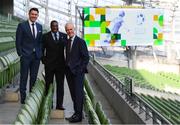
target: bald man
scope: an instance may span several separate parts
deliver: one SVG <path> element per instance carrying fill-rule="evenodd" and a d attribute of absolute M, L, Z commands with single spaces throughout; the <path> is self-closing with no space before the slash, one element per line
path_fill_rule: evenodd
<path fill-rule="evenodd" d="M 71 97 L 73 101 L 74 109 L 74 113 L 71 117 L 67 118 L 66 119 L 70 122 L 75 123 L 73 122 L 78 122 L 82 121 L 82 117 L 83 101 L 84 98 L 83 85 L 84 74 L 87 72 L 87 68 L 86 68 L 89 61 L 89 56 L 86 44 L 84 40 L 79 37 L 75 35 L 74 26 L 72 23 L 68 23 L 65 25 L 65 29 L 67 34 L 67 40 L 65 50 L 66 59 L 65 64 L 65 72 L 68 84 L 70 91 Z"/>

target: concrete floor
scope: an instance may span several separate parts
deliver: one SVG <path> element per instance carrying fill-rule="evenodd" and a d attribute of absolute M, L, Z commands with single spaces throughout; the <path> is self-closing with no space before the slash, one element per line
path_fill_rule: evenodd
<path fill-rule="evenodd" d="M 12 124 L 15 120 L 20 108 L 20 103 L 16 102 L 5 102 L 7 103 L 0 104 L 0 124 Z"/>
<path fill-rule="evenodd" d="M 65 79 L 64 90 L 64 100 L 63 105 L 65 109 L 64 112 L 65 117 L 69 117 L 74 113 L 73 107 L 73 103 L 71 98 L 68 86 L 66 81 Z M 50 119 L 49 124 L 71 124 L 66 120 L 65 119 L 65 118 L 63 119 Z M 79 122 L 75 124 L 87 124 L 88 122 L 86 117 L 84 117 L 82 121 L 83 122 Z M 53 107 L 57 106 L 56 105 L 56 101 L 55 103 L 56 98 L 55 91 L 57 90 L 54 90 L 54 96 Z"/>

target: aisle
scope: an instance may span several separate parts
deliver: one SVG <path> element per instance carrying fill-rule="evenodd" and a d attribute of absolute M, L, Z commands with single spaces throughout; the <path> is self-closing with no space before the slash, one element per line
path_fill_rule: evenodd
<path fill-rule="evenodd" d="M 65 117 L 69 117 L 74 113 L 73 108 L 73 106 L 69 90 L 66 80 L 65 79 L 64 90 L 64 101 L 63 105 L 65 109 L 64 111 L 65 115 Z M 63 119 L 50 119 L 49 124 L 70 124 L 67 120 L 66 121 L 64 117 Z M 87 124 L 88 122 L 86 118 L 83 118 L 82 122 L 75 123 L 78 124 Z M 55 108 L 56 105 L 55 100 L 56 100 L 55 96 L 56 97 L 54 93 L 54 97 L 53 101 L 54 99 L 54 104 L 53 104 Z"/>

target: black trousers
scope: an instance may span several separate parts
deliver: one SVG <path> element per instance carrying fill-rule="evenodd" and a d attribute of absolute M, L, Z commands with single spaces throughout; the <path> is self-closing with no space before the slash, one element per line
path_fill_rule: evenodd
<path fill-rule="evenodd" d="M 66 77 L 68 84 L 71 96 L 73 103 L 75 114 L 82 118 L 83 103 L 84 97 L 83 85 L 84 73 L 79 72 L 75 74 L 72 73 L 69 67 L 66 67 L 65 73 L 66 71 Z"/>
<path fill-rule="evenodd" d="M 46 90 L 46 95 L 47 95 L 50 84 L 52 84 L 54 79 L 54 75 L 55 76 L 56 84 L 56 108 L 58 108 L 62 107 L 63 103 L 64 91 L 64 75 L 65 77 L 64 69 L 60 67 L 51 67 L 45 66 L 45 74 Z"/>

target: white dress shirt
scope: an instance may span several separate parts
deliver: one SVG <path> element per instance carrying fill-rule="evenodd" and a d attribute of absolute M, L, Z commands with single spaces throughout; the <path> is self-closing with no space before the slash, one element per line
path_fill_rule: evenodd
<path fill-rule="evenodd" d="M 32 35 L 33 35 L 33 31 L 32 26 L 33 22 L 29 20 L 28 20 L 30 27 Z M 34 22 L 34 26 L 35 34 L 35 39 L 37 35 L 37 31 L 36 22 Z"/>
<path fill-rule="evenodd" d="M 59 32 L 56 32 L 57 40 L 59 40 Z M 53 38 L 55 41 L 55 36 L 53 32 L 51 32 Z"/>

